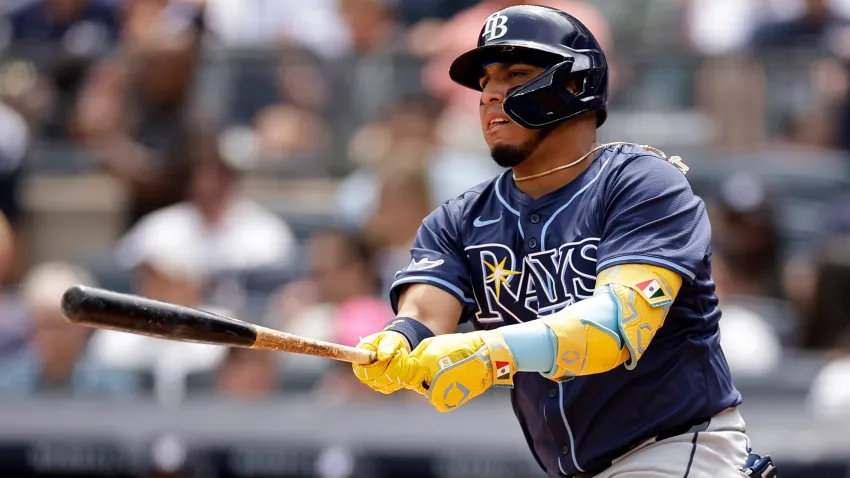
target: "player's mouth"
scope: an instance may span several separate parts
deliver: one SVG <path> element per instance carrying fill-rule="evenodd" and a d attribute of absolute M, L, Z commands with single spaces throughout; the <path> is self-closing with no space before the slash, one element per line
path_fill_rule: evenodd
<path fill-rule="evenodd" d="M 507 126 L 511 123 L 510 119 L 505 115 L 501 113 L 493 113 L 495 114 L 488 115 L 487 130 L 486 129 L 487 134 L 491 134 Z"/>

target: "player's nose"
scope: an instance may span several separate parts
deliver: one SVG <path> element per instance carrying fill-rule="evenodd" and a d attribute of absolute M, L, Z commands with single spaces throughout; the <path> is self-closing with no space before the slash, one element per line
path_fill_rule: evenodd
<path fill-rule="evenodd" d="M 482 104 L 502 103 L 505 97 L 507 89 L 506 87 L 501 87 L 498 85 L 493 85 L 489 84 L 485 86 L 482 92 Z"/>

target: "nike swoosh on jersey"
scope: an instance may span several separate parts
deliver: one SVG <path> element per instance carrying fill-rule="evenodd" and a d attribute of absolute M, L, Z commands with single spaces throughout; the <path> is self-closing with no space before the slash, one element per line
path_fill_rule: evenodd
<path fill-rule="evenodd" d="M 497 223 L 502 219 L 502 214 L 500 213 L 499 217 L 495 219 L 487 220 L 482 220 L 480 216 L 475 219 L 473 223 L 473 226 L 477 228 L 486 226 Z"/>

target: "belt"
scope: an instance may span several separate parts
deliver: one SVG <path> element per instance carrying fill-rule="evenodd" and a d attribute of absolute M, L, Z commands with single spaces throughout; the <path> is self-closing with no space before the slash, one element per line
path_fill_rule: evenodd
<path fill-rule="evenodd" d="M 710 423 L 710 419 L 693 425 L 687 424 L 669 429 L 661 432 L 655 436 L 647 439 L 642 440 L 629 447 L 624 451 L 617 454 L 618 458 L 626 454 L 641 445 L 648 445 L 676 436 L 703 431 L 707 429 Z M 570 476 L 569 478 L 592 478 L 601 473 L 613 465 L 613 461 L 600 468 L 591 471 L 587 471 Z"/>

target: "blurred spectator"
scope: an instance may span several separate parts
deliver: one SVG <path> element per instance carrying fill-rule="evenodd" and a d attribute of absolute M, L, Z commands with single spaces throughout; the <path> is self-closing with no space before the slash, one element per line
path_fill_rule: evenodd
<path fill-rule="evenodd" d="M 476 4 L 479 0 L 396 0 L 399 17 L 403 22 L 407 26 L 414 29 L 428 23 L 448 19 L 460 12 Z"/>
<path fill-rule="evenodd" d="M 334 342 L 352 347 L 357 345 L 361 338 L 374 333 L 382 328 L 394 316 L 386 301 L 373 297 L 364 296 L 346 301 L 338 307 L 336 331 Z M 332 362 L 317 386 L 315 392 L 324 402 L 344 403 L 354 399 L 363 400 L 380 399 L 380 395 L 372 393 L 371 389 L 363 385 L 352 373 L 350 364 L 343 362 Z"/>
<path fill-rule="evenodd" d="M 216 372 L 216 393 L 227 398 L 249 399 L 266 398 L 278 392 L 278 382 L 277 363 L 273 352 L 238 348 L 231 348 L 220 367 Z"/>
<path fill-rule="evenodd" d="M 278 44 L 288 44 L 292 43 L 303 46 L 323 57 L 335 58 L 347 52 L 350 44 L 344 23 L 337 8 L 337 0 L 241 0 L 237 3 L 230 0 L 206 0 L 206 18 L 215 39 L 230 47 L 254 47 L 264 48 Z"/>
<path fill-rule="evenodd" d="M 260 111 L 255 120 L 254 125 L 258 142 L 258 152 L 264 166 L 289 162 L 298 158 L 308 157 L 312 159 L 329 144 L 330 138 L 327 126 L 322 117 L 308 110 L 291 105 L 278 104 L 268 106 Z"/>
<path fill-rule="evenodd" d="M 802 11 L 793 18 L 767 23 L 758 27 L 753 34 L 751 41 L 751 47 L 756 50 L 776 49 L 817 48 L 829 48 L 828 42 L 832 40 L 830 34 L 835 28 L 847 25 L 847 20 L 835 14 L 829 0 L 804 0 Z"/>
<path fill-rule="evenodd" d="M 376 258 L 376 266 L 379 271 L 382 287 L 382 297 L 389 298 L 389 288 L 397 272 L 407 266 L 410 261 L 410 250 L 423 219 L 431 212 L 432 208 L 428 179 L 423 168 L 409 165 L 400 165 L 396 167 L 391 167 L 381 175 L 377 204 L 372 216 L 362 230 L 371 239 L 377 251 Z"/>
<path fill-rule="evenodd" d="M 336 122 L 342 126 L 343 134 L 347 134 L 358 125 L 372 120 L 395 98 L 417 87 L 415 73 L 419 68 L 407 69 L 404 60 L 407 49 L 404 28 L 398 21 L 392 0 L 338 0 L 338 6 L 351 42 L 349 54 L 331 63 L 334 98 L 332 116 L 342 115 L 346 123 Z M 391 71 L 397 72 L 406 79 L 395 78 Z"/>
<path fill-rule="evenodd" d="M 833 419 L 846 417 L 850 411 L 850 347 L 846 338 L 840 356 L 829 362 L 818 372 L 813 381 L 807 399 L 806 408 L 809 413 L 820 419 Z"/>
<path fill-rule="evenodd" d="M 12 228 L 2 211 L 0 211 L 0 287 L 4 286 L 9 276 L 14 265 L 15 257 L 15 238 Z"/>
<path fill-rule="evenodd" d="M 176 229 L 159 229 L 148 234 L 139 243 L 140 247 L 132 252 L 132 261 L 125 264 L 133 268 L 134 280 L 132 293 L 155 300 L 202 309 L 229 316 L 235 315 L 230 311 L 220 309 L 207 304 L 207 294 L 211 280 L 206 258 L 193 237 L 182 234 L 181 225 L 175 225 Z M 91 342 L 92 355 L 97 361 L 110 367 L 139 372 L 152 377 L 156 396 L 159 400 L 171 403 L 181 400 L 185 392 L 185 379 L 190 374 L 208 372 L 216 368 L 223 359 L 227 349 L 219 346 L 168 341 L 134 334 L 112 332 L 98 335 Z"/>
<path fill-rule="evenodd" d="M 329 84 L 331 76 L 318 57 L 300 47 L 287 46 L 270 49 L 266 58 L 253 55 L 238 56 L 233 59 L 232 74 L 228 75 L 227 99 L 223 103 L 229 128 L 225 133 L 230 148 L 254 162 L 253 168 L 258 171 L 270 171 L 326 172 L 327 161 L 322 161 L 334 143 L 327 117 L 335 118 L 341 111 L 332 101 L 334 94 Z"/>
<path fill-rule="evenodd" d="M 775 201 L 768 193 L 766 186 L 754 177 L 742 174 L 733 176 L 723 181 L 715 201 L 709 205 L 713 231 L 712 238 L 715 267 L 721 277 L 718 281 L 719 293 L 729 296 L 781 297 L 781 285 L 778 272 L 779 234 L 774 211 Z"/>
<path fill-rule="evenodd" d="M 846 312 L 846 294 L 850 287 L 850 234 L 837 235 L 825 241 L 819 248 L 815 261 L 815 277 L 816 285 L 815 292 L 811 306 L 811 315 L 806 322 L 804 344 L 807 348 L 825 350 L 832 349 L 836 347 L 843 334 L 850 334 L 850 319 Z"/>
<path fill-rule="evenodd" d="M 14 227 L 21 219 L 22 212 L 20 203 L 19 192 L 24 167 L 23 163 L 31 145 L 31 137 L 29 129 L 23 117 L 14 109 L 0 100 L 0 211 Z"/>
<path fill-rule="evenodd" d="M 710 55 L 720 55 L 737 52 L 746 47 L 754 30 L 758 25 L 759 20 L 770 13 L 768 9 L 757 0 L 691 0 L 687 2 L 687 26 L 689 38 L 693 47 L 697 52 Z"/>
<path fill-rule="evenodd" d="M 81 97 L 76 118 L 76 133 L 108 171 L 127 184 L 129 191 L 129 209 L 125 227 L 131 227 L 138 218 L 156 209 L 184 200 L 189 174 L 185 140 L 189 126 L 192 121 L 190 99 L 200 55 L 202 24 L 199 19 L 200 11 L 190 9 L 179 9 L 180 2 L 168 4 L 157 0 L 136 0 L 126 5 L 127 27 L 124 33 L 125 47 L 120 56 L 95 68 Z"/>
<path fill-rule="evenodd" d="M 722 345 L 731 370 L 737 375 L 758 375 L 773 371 L 781 357 L 783 338 L 780 334 L 787 326 L 776 313 L 777 305 L 766 298 L 778 299 L 781 294 L 778 278 L 778 228 L 765 185 L 749 175 L 735 175 L 722 182 L 716 201 L 709 203 L 709 210 L 712 222 L 712 271 L 723 313 L 720 325 Z"/>
<path fill-rule="evenodd" d="M 50 138 L 66 138 L 68 125 L 78 93 L 87 72 L 94 61 L 108 53 L 118 41 L 120 22 L 117 2 L 104 0 L 36 0 L 20 6 L 8 13 L 10 49 L 13 56 L 26 59 L 33 62 L 40 77 L 28 95 L 49 96 L 50 101 L 40 104 L 47 110 L 31 109 L 28 113 L 39 116 L 29 119 L 42 125 L 38 132 Z"/>
<path fill-rule="evenodd" d="M 806 343 L 808 347 L 828 351 L 832 359 L 818 374 L 813 383 L 810 391 L 808 408 L 818 416 L 828 418 L 847 415 L 850 408 L 850 321 L 847 314 L 847 292 L 850 288 L 850 235 L 847 230 L 843 234 L 835 236 L 824 244 L 818 257 L 817 272 L 817 292 L 814 300 L 812 317 L 810 318 Z"/>
<path fill-rule="evenodd" d="M 331 92 L 326 77 L 326 72 L 320 59 L 313 55 L 301 49 L 284 49 L 280 51 L 280 56 L 275 71 L 275 82 L 281 101 L 316 113 L 325 112 L 330 108 L 334 111 L 339 111 L 331 103 Z"/>
<path fill-rule="evenodd" d="M 223 153 L 218 135 L 204 131 L 187 138 L 190 144 L 187 157 L 193 168 L 189 184 L 188 200 L 153 212 L 143 217 L 121 240 L 116 251 L 123 266 L 133 267 L 141 263 L 142 258 L 163 247 L 191 248 L 207 275 L 214 275 L 272 266 L 281 267 L 293 259 L 295 238 L 288 225 L 276 215 L 246 196 L 239 188 L 240 165 Z"/>
<path fill-rule="evenodd" d="M 0 357 L 23 346 L 27 338 L 29 320 L 25 309 L 18 295 L 7 287 L 9 277 L 15 264 L 16 252 L 16 242 L 12 229 L 0 210 Z"/>
<path fill-rule="evenodd" d="M 374 53 L 384 53 L 404 51 L 406 47 L 404 40 L 404 30 L 398 22 L 397 16 L 393 6 L 394 2 L 387 0 L 337 0 L 337 6 L 346 25 L 351 44 L 352 54 L 359 55 Z"/>
<path fill-rule="evenodd" d="M 822 211 L 823 216 L 819 222 L 822 235 L 813 241 L 808 254 L 797 254 L 786 263 L 783 272 L 783 283 L 784 293 L 794 308 L 801 325 L 799 345 L 806 348 L 823 350 L 834 347 L 836 339 L 850 322 L 843 308 L 843 284 L 847 282 L 848 246 L 850 235 L 850 195 L 844 194 L 836 197 L 831 206 Z"/>
<path fill-rule="evenodd" d="M 783 353 L 783 345 L 779 335 L 769 322 L 770 317 L 761 314 L 755 309 L 741 305 L 732 298 L 728 300 L 721 298 L 722 316 L 719 325 L 721 333 L 721 345 L 731 371 L 736 376 L 758 376 L 767 374 L 777 369 Z"/>
<path fill-rule="evenodd" d="M 101 52 L 109 45 L 117 41 L 120 27 L 117 2 L 102 0 L 34 0 L 26 3 L 8 13 L 8 18 L 10 25 L 12 46 L 19 42 L 33 45 L 49 43 L 70 53 L 83 53 L 91 51 Z"/>
<path fill-rule="evenodd" d="M 359 129 L 352 137 L 349 144 L 349 156 L 357 168 L 342 181 L 336 201 L 339 218 L 351 226 L 361 227 L 374 213 L 381 185 L 380 174 L 399 168 L 422 168 L 426 176 L 430 199 L 429 206 L 431 210 L 475 185 L 496 176 L 502 171 L 490 158 L 488 152 L 477 154 L 459 150 L 450 144 L 446 144 L 439 131 L 440 127 L 450 127 L 452 112 L 444 109 L 440 102 L 426 95 L 409 95 L 401 98 L 389 106 L 386 116 L 379 121 L 368 123 Z M 469 134 L 482 141 L 478 119 Z"/>
<path fill-rule="evenodd" d="M 379 278 L 374 265 L 372 252 L 366 241 L 357 234 L 333 230 L 319 231 L 310 238 L 307 250 L 309 266 L 309 276 L 303 280 L 287 284 L 273 298 L 269 308 L 270 322 L 282 330 L 307 337 L 330 341 L 337 340 L 340 327 L 353 327 L 348 321 L 356 321 L 358 330 L 381 328 L 392 316 L 392 311 L 386 301 L 376 298 L 379 291 Z M 328 359 L 288 354 L 282 357 L 285 380 L 295 382 L 302 380 L 313 381 L 329 367 Z M 362 310 L 362 307 L 375 307 L 368 317 L 370 321 L 363 325 L 363 316 L 354 317 L 347 314 Z"/>
<path fill-rule="evenodd" d="M 22 284 L 21 291 L 23 301 L 31 319 L 31 342 L 18 352 L 4 356 L 0 365 L 0 394 L 7 396 L 26 396 L 36 393 L 57 393 L 84 396 L 133 396 L 142 391 L 140 378 L 133 374 L 110 369 L 95 363 L 87 352 L 87 344 L 92 330 L 69 323 L 62 314 L 59 300 L 66 289 L 74 284 L 96 285 L 87 272 L 69 264 L 59 262 L 42 264 L 29 271 Z"/>

